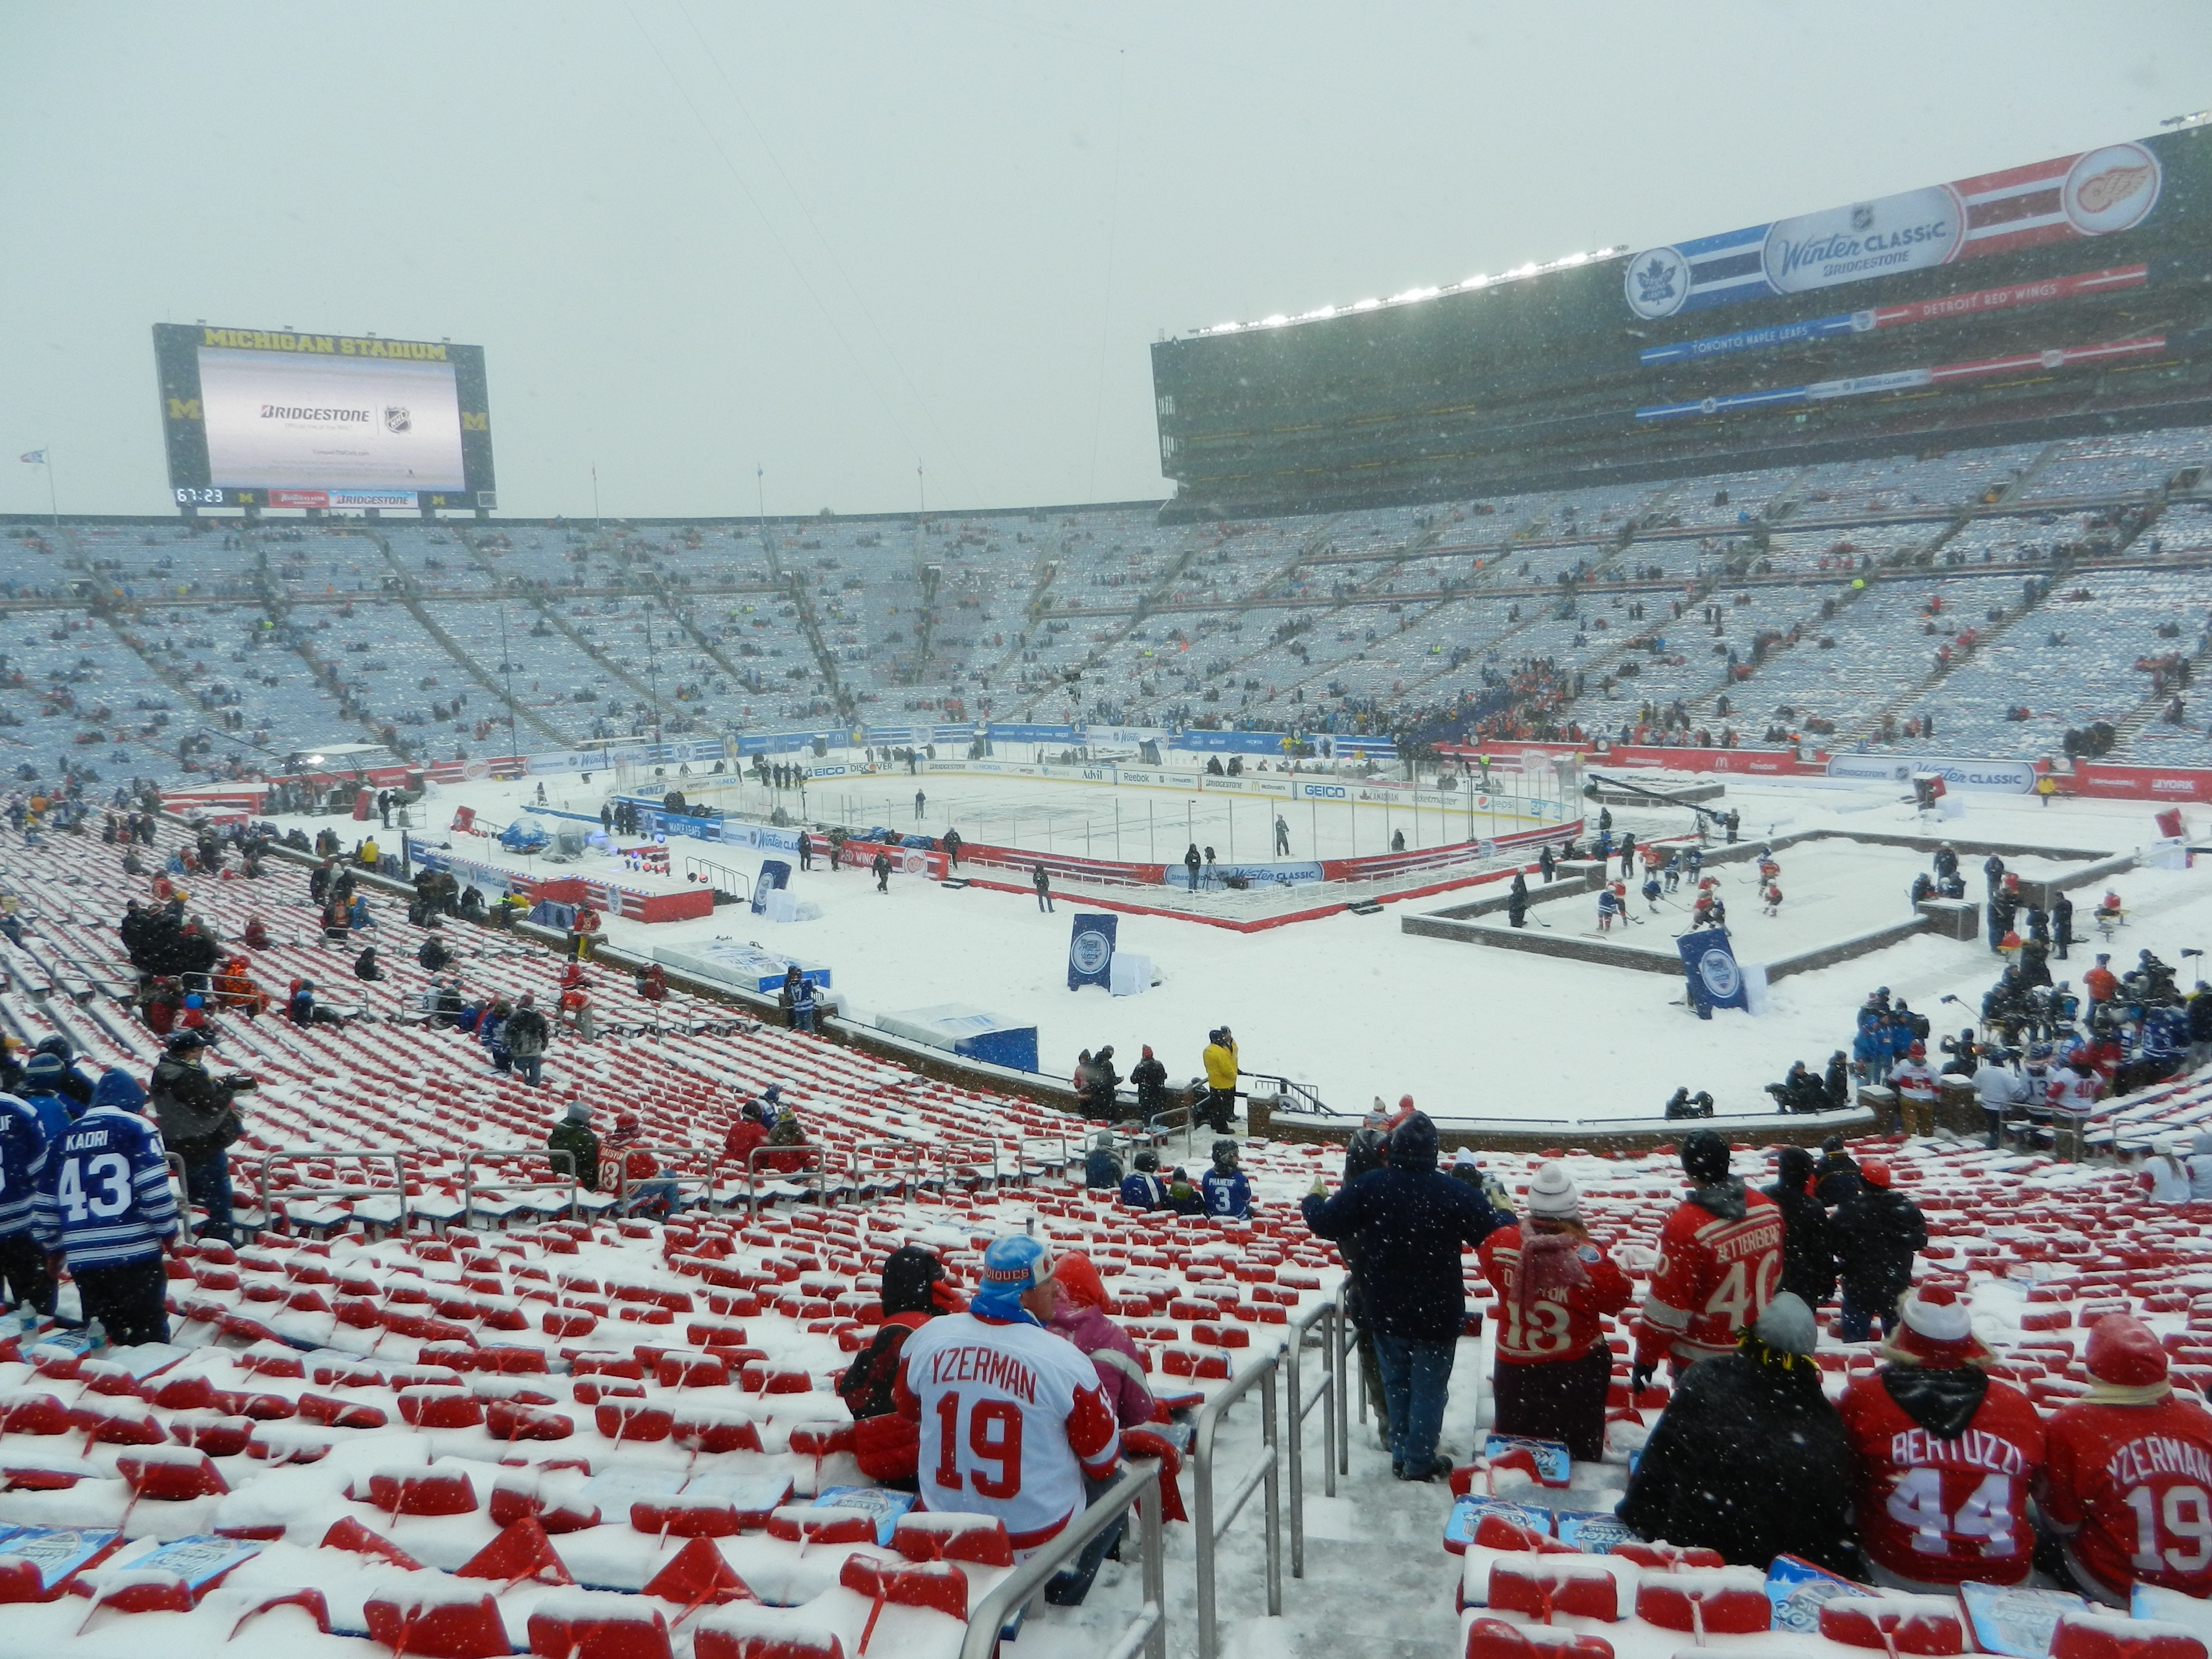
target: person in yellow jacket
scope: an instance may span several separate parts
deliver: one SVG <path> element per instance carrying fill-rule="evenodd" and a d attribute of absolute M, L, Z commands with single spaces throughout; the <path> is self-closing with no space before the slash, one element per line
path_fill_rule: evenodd
<path fill-rule="evenodd" d="M 1218 1133 L 1230 1133 L 1233 1126 L 1237 1079 L 1239 1073 L 1238 1048 L 1229 1029 L 1224 1026 L 1210 1032 L 1210 1042 L 1202 1056 L 1208 1091 L 1206 1097 L 1194 1107 L 1194 1117 L 1209 1122 Z"/>

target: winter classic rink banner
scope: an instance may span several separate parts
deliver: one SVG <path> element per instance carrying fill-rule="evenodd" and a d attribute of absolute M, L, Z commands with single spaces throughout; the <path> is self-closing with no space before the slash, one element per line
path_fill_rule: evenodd
<path fill-rule="evenodd" d="M 1710 1018 L 1712 1007 L 1734 1007 L 1750 1012 L 1745 975 L 1735 958 L 1730 937 L 1724 928 L 1696 929 L 1675 940 L 1684 964 L 1692 1003 L 1701 1018 Z"/>
<path fill-rule="evenodd" d="M 1072 935 L 1068 957 L 1067 984 L 1070 991 L 1087 984 L 1110 989 L 1110 969 L 1115 945 L 1118 919 L 1114 914 L 1079 913 L 1072 917 Z"/>

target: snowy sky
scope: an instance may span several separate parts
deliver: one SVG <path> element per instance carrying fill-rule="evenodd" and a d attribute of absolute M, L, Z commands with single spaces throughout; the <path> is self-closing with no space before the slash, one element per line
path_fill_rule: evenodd
<path fill-rule="evenodd" d="M 702 1 L 74 4 L 0 2 L 0 154 L 8 178 L 0 283 L 0 511 L 46 511 L 46 478 L 13 456 L 50 444 L 64 511 L 167 511 L 149 325 L 163 320 L 446 338 L 486 347 L 501 506 L 512 514 L 589 514 L 594 464 L 607 514 L 751 513 L 759 465 L 769 512 L 900 510 L 1006 505 L 1160 496 L 1147 346 L 1159 333 L 1358 300 L 1607 245 L 1664 242 L 2139 136 L 2212 96 L 2193 69 L 2212 60 L 2212 6 L 2163 1 L 1761 3 L 1024 4 L 1002 0 L 738 6 Z"/>

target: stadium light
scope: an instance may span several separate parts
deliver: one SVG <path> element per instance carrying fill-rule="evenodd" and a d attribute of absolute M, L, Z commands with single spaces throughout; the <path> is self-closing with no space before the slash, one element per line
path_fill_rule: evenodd
<path fill-rule="evenodd" d="M 1595 261 L 1624 255 L 1630 250 L 1624 244 L 1584 252 L 1577 252 L 1545 262 L 1527 262 L 1500 273 L 1475 275 L 1447 287 L 1428 286 L 1407 289 L 1384 299 L 1366 298 L 1342 307 L 1328 305 L 1293 316 L 1278 313 L 1253 323 L 1225 322 L 1194 331 L 1200 337 L 1237 333 L 1249 328 L 1273 328 L 1313 321 L 1328 320 L 1343 314 L 1368 312 L 1384 307 L 1416 303 L 1449 293 L 1462 293 L 1486 289 L 1494 284 L 1522 280 L 1547 272 L 1578 267 Z"/>

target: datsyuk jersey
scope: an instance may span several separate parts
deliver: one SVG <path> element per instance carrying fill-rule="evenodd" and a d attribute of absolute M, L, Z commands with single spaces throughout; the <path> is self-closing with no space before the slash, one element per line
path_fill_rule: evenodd
<path fill-rule="evenodd" d="M 901 1412 L 921 1424 L 918 1474 L 922 1505 L 927 1510 L 996 1516 L 1019 1551 L 1047 1542 L 1085 1504 L 1081 1474 L 1101 1479 L 1111 1471 L 1120 1453 L 1116 1420 L 1091 1360 L 1066 1340 L 1031 1322 L 1004 1322 L 963 1312 L 932 1319 L 906 1340 L 896 1395 Z"/>
<path fill-rule="evenodd" d="M 2001 1583 L 2021 1583 L 2029 1576 L 2033 1540 L 2027 1506 L 2030 1481 L 2044 1459 L 2045 1425 L 2026 1394 L 1992 1379 L 1967 1427 L 1956 1437 L 1944 1438 L 1919 1425 L 1889 1394 L 1880 1372 L 1853 1381 L 1839 1401 L 1839 1411 L 1854 1451 L 1856 1523 L 1863 1548 L 1872 1560 L 1900 1579 L 1948 1587 L 1969 1580 Z"/>
<path fill-rule="evenodd" d="M 1498 1296 L 1497 1358 L 1508 1363 L 1531 1364 L 1565 1362 L 1583 1358 L 1601 1333 L 1603 1316 L 1626 1308 L 1633 1293 L 1627 1279 L 1610 1257 L 1585 1242 L 1577 1247 L 1587 1280 L 1580 1286 L 1540 1291 L 1523 1313 L 1513 1289 L 1523 1249 L 1522 1229 L 1514 1224 L 1492 1232 L 1478 1249 L 1479 1261 Z"/>
<path fill-rule="evenodd" d="M 1637 1363 L 1651 1366 L 1670 1352 L 1679 1365 L 1731 1352 L 1774 1293 L 1781 1273 L 1784 1228 L 1780 1211 L 1765 1195 L 1747 1190 L 1745 1212 L 1729 1220 L 1694 1202 L 1683 1202 L 1668 1219 L 1660 1237 L 1661 1258 L 1640 1314 L 1637 1339 Z"/>
<path fill-rule="evenodd" d="M 2121 1590 L 2138 1579 L 2202 1599 L 2212 1595 L 2212 1413 L 2170 1395 L 2151 1405 L 2124 1406 L 2081 1402 L 2063 1407 L 2047 1424 L 2043 1509 L 2062 1528 L 2080 1528 L 2069 1547 L 2077 1563 L 2108 1589 Z"/>

